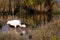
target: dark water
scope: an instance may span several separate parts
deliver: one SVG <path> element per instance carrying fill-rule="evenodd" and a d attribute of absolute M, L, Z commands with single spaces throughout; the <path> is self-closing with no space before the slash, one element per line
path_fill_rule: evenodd
<path fill-rule="evenodd" d="M 4 25 L 3 27 L 2 25 L 2 30 L 1 30 L 3 34 L 7 32 L 9 29 L 9 25 Z"/>
<path fill-rule="evenodd" d="M 60 0 L 56 0 L 56 1 L 60 3 Z"/>

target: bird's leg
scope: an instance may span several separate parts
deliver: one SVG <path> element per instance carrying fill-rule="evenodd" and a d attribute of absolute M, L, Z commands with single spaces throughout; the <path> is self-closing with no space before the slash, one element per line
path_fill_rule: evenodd
<path fill-rule="evenodd" d="M 16 25 L 15 28 L 16 30 Z"/>
<path fill-rule="evenodd" d="M 16 25 L 15 27 L 15 32 L 16 30 Z"/>

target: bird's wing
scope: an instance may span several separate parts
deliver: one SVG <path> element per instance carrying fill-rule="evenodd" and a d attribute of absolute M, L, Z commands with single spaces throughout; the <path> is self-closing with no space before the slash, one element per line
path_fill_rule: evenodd
<path fill-rule="evenodd" d="M 21 24 L 21 21 L 17 20 L 10 20 L 12 21 L 9 21 L 6 23 L 14 26 L 16 26 Z"/>

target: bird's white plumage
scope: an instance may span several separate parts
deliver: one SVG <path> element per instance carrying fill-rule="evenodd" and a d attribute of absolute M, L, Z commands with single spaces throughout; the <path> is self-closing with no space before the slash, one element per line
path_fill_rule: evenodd
<path fill-rule="evenodd" d="M 21 21 L 19 20 L 12 20 L 10 21 L 9 21 L 6 23 L 14 26 L 21 25 Z"/>
<path fill-rule="evenodd" d="M 27 28 L 26 27 L 26 25 L 25 24 L 21 25 L 21 21 L 19 20 L 11 20 L 6 23 L 12 25 L 16 28 L 17 24 L 18 25 L 21 27 Z M 27 31 L 23 30 L 23 34 L 25 34 L 25 32 Z"/>
<path fill-rule="evenodd" d="M 21 21 L 19 20 L 11 20 L 6 23 L 12 25 L 16 27 L 18 25 L 21 27 L 26 27 L 26 25 L 25 24 L 21 25 Z"/>

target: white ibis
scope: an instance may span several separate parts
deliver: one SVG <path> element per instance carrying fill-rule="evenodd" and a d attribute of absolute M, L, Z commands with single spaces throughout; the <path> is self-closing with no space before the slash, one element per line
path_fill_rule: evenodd
<path fill-rule="evenodd" d="M 7 24 L 14 26 L 15 30 L 17 27 L 18 26 L 25 28 L 24 29 L 22 33 L 24 34 L 27 40 L 29 40 L 29 36 L 26 29 L 26 25 L 24 24 L 22 25 L 20 20 L 9 20 L 11 21 L 7 21 Z M 9 27 L 10 26 L 6 25 L 5 26 L 4 25 L 2 29 L 6 30 L 5 28 L 7 27 L 7 31 Z"/>
<path fill-rule="evenodd" d="M 11 20 L 6 23 L 13 26 L 16 28 L 18 26 L 23 27 L 24 28 L 23 33 L 27 32 L 26 31 L 26 25 L 25 24 L 21 25 L 21 21 L 19 20 Z"/>

